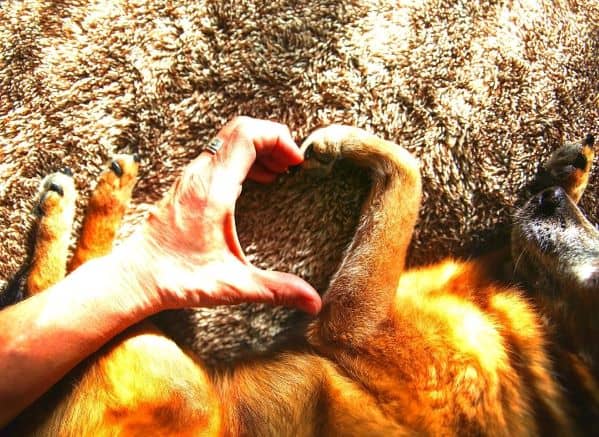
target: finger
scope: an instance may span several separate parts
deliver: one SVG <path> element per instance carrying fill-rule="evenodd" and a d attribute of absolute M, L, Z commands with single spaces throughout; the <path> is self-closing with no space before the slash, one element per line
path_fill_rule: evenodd
<path fill-rule="evenodd" d="M 303 162 L 303 155 L 292 137 L 288 127 L 282 124 L 271 122 L 265 122 L 270 124 L 269 128 L 265 126 L 268 130 L 269 136 L 264 138 L 259 138 L 260 141 L 255 141 L 257 156 L 260 161 L 267 158 L 270 162 L 277 163 L 277 166 L 286 168 Z"/>
<path fill-rule="evenodd" d="M 289 159 L 289 150 L 297 147 L 293 141 L 287 128 L 281 124 L 265 120 L 254 119 L 246 117 L 238 117 L 226 125 L 216 136 L 224 142 L 221 149 L 215 156 L 223 173 L 228 173 L 229 177 L 233 177 L 234 181 L 240 183 L 244 180 L 257 158 L 269 160 L 266 158 L 274 153 L 275 161 L 282 161 L 277 167 L 285 167 L 285 161 L 298 159 L 295 155 Z"/>
<path fill-rule="evenodd" d="M 274 173 L 278 174 L 286 172 L 289 166 L 290 165 L 281 160 L 277 159 L 272 155 L 269 155 L 259 159 L 255 165 L 259 164 L 264 167 L 268 170 Z"/>
<path fill-rule="evenodd" d="M 251 168 L 248 174 L 248 179 L 250 179 L 260 183 L 271 183 L 277 178 L 278 174 L 268 169 L 260 163 L 256 162 Z"/>
<path fill-rule="evenodd" d="M 292 165 L 296 165 L 303 161 L 303 156 L 292 138 L 288 128 L 284 125 L 270 121 L 245 118 L 243 117 L 229 125 L 225 126 L 216 136 L 223 141 L 223 145 L 213 158 L 218 164 L 214 167 L 213 177 L 220 194 L 226 197 L 219 197 L 227 202 L 237 199 L 233 196 L 225 196 L 229 190 L 237 191 L 235 187 L 243 182 L 251 171 L 253 179 L 265 183 L 273 181 L 275 177 L 268 172 L 282 172 Z M 259 162 L 255 163 L 257 157 Z"/>
<path fill-rule="evenodd" d="M 215 170 L 215 176 L 221 178 L 220 183 L 224 183 L 228 185 L 239 185 L 244 181 L 256 159 L 256 150 L 250 138 L 240 131 L 234 130 L 227 138 L 223 138 L 224 143 L 218 153 L 214 156 L 214 160 L 217 164 Z M 216 136 L 220 138 L 221 132 Z"/>
<path fill-rule="evenodd" d="M 317 314 L 321 308 L 321 299 L 315 290 L 306 282 L 295 275 L 279 272 L 261 270 L 252 266 L 233 261 L 204 266 L 188 278 L 179 275 L 178 279 L 183 283 L 182 288 L 192 290 L 197 288 L 197 292 L 189 294 L 183 303 L 174 303 L 175 307 L 188 306 L 206 306 L 228 304 L 234 305 L 247 302 L 271 304 L 297 308 L 311 314 Z M 199 289 L 197 284 L 202 284 Z"/>
<path fill-rule="evenodd" d="M 288 127 L 286 125 L 268 120 L 253 119 L 248 117 L 238 117 L 224 127 L 219 133 L 224 138 L 230 138 L 235 134 L 239 134 L 251 140 L 254 146 L 257 159 L 261 160 L 266 157 L 271 157 L 271 161 L 280 162 L 277 166 L 285 168 L 291 165 L 297 165 L 303 161 L 303 155 L 300 151 L 298 146 L 293 139 Z"/>
<path fill-rule="evenodd" d="M 272 292 L 271 303 L 290 307 L 294 307 L 313 315 L 317 314 L 320 310 L 322 305 L 321 299 L 315 289 L 302 279 L 292 274 L 274 271 L 261 270 L 254 267 L 253 275 L 257 283 L 268 289 Z"/>

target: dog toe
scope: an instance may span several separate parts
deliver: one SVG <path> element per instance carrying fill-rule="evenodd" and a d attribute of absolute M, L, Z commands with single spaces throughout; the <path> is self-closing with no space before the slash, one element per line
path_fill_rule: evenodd
<path fill-rule="evenodd" d="M 42 181 L 38 198 L 34 208 L 34 214 L 38 216 L 42 216 L 50 214 L 55 211 L 59 212 L 63 210 L 66 206 L 74 204 L 76 195 L 75 191 L 74 182 L 71 176 L 66 174 L 62 171 L 60 171 L 49 175 Z"/>

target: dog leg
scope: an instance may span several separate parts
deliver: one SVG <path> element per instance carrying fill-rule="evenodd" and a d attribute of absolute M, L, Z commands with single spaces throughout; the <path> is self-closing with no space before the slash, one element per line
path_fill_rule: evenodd
<path fill-rule="evenodd" d="M 333 278 L 324 298 L 323 308 L 315 326 L 316 337 L 331 343 L 342 342 L 346 348 L 361 343 L 377 328 L 377 324 L 388 316 L 399 279 L 404 267 L 407 251 L 420 206 L 421 184 L 418 163 L 405 149 L 360 129 L 341 126 L 331 126 L 316 131 L 306 139 L 302 147 L 306 157 L 305 168 L 330 168 L 335 159 L 345 159 L 370 171 L 372 182 L 371 190 L 364 204 L 360 223 L 339 269 Z"/>
<path fill-rule="evenodd" d="M 96 187 L 90 197 L 78 242 L 73 257 L 69 263 L 68 270 L 72 271 L 88 260 L 108 254 L 112 249 L 114 239 L 131 198 L 133 188 L 136 181 L 138 169 L 138 156 L 119 155 L 111 162 L 110 167 L 101 174 Z"/>
<path fill-rule="evenodd" d="M 570 144 L 561 147 L 551 154 L 549 158 L 540 168 L 533 185 L 533 191 L 539 192 L 549 187 L 558 186 L 562 187 L 573 201 L 578 203 L 587 186 L 594 156 L 593 148 L 594 140 L 593 135 L 589 135 L 579 144 Z"/>
<path fill-rule="evenodd" d="M 149 322 L 145 321 L 129 329 L 114 339 L 77 370 L 78 381 L 72 390 L 63 395 L 47 420 L 40 424 L 33 434 L 48 435 L 95 435 L 99 436 L 152 434 L 157 435 L 215 435 L 219 433 L 221 412 L 207 374 L 195 359 L 183 351 Z M 130 156 L 120 156 L 111 163 L 110 168 L 103 172 L 89 202 L 75 254 L 69 265 L 70 271 L 94 257 L 103 256 L 111 251 L 114 239 L 131 197 L 138 169 L 138 160 Z M 47 405 L 42 405 L 43 409 L 48 410 Z"/>
<path fill-rule="evenodd" d="M 57 172 L 46 177 L 42 182 L 36 210 L 38 217 L 34 230 L 34 246 L 30 266 L 26 280 L 25 291 L 26 295 L 30 296 L 46 289 L 62 279 L 66 273 L 66 266 L 72 225 L 74 217 L 76 193 L 72 177 L 68 172 Z"/>

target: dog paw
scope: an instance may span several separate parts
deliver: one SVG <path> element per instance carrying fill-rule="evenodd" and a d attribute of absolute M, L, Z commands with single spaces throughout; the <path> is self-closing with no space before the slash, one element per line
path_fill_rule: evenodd
<path fill-rule="evenodd" d="M 70 169 L 66 169 L 46 176 L 41 183 L 38 196 L 34 211 L 38 217 L 43 217 L 59 215 L 67 213 L 71 213 L 74 208 L 76 193 L 74 183 Z"/>
<path fill-rule="evenodd" d="M 118 155 L 108 164 L 106 169 L 100 174 L 96 187 L 91 194 L 82 223 L 80 236 L 72 258 L 68 266 L 68 271 L 72 271 L 88 260 L 106 255 L 112 250 L 114 240 L 132 196 L 133 189 L 136 182 L 139 164 L 139 158 L 135 155 Z"/>
<path fill-rule="evenodd" d="M 338 125 L 330 125 L 319 129 L 310 134 L 304 141 L 300 147 L 304 155 L 305 160 L 303 164 L 303 168 L 311 171 L 315 171 L 322 175 L 326 175 L 331 172 L 336 161 L 345 157 L 344 155 L 352 148 L 352 145 L 360 144 L 362 140 L 372 135 L 361 129 L 353 127 Z"/>
<path fill-rule="evenodd" d="M 100 176 L 100 180 L 104 180 L 115 189 L 127 190 L 131 190 L 136 181 L 140 160 L 137 154 L 132 155 L 122 154 L 114 157 L 111 161 L 108 167 Z"/>
<path fill-rule="evenodd" d="M 559 186 L 563 188 L 573 201 L 578 202 L 584 191 L 587 185 L 594 155 L 592 147 L 594 143 L 594 139 L 592 135 L 588 135 L 585 140 L 578 144 L 571 144 L 563 146 L 556 150 L 543 165 L 540 170 L 536 180 L 536 188 L 538 191 L 551 186 Z"/>
<path fill-rule="evenodd" d="M 124 202 L 128 202 L 137 179 L 138 170 L 140 161 L 138 155 L 130 155 L 122 154 L 114 157 L 107 166 L 107 168 L 100 174 L 96 188 L 92 194 L 90 201 L 97 204 L 112 204 L 116 198 Z"/>
<path fill-rule="evenodd" d="M 24 295 L 31 295 L 44 290 L 64 277 L 71 231 L 75 213 L 75 203 L 77 194 L 71 171 L 64 169 L 46 176 L 41 182 L 38 196 L 35 206 L 36 219 L 29 239 L 31 254 L 30 262 L 23 274 L 23 289 Z"/>

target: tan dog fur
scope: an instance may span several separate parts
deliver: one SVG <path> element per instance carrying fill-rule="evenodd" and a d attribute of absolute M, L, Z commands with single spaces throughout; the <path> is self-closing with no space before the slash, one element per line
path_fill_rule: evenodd
<path fill-rule="evenodd" d="M 364 205 L 360 225 L 341 265 L 324 296 L 323 310 L 306 331 L 306 343 L 266 358 L 240 364 L 227 371 L 212 371 L 148 324 L 135 327 L 115 339 L 75 373 L 78 384 L 46 396 L 15 422 L 14 428 L 38 435 L 255 435 L 259 436 L 342 435 L 541 435 L 549 432 L 570 435 L 582 430 L 572 417 L 574 407 L 554 377 L 554 346 L 546 317 L 521 289 L 502 282 L 499 272 L 507 251 L 471 261 L 450 261 L 404 272 L 406 255 L 419 210 L 421 185 L 417 161 L 402 148 L 358 129 L 333 126 L 315 132 L 306 141 L 307 167 L 327 167 L 333 158 L 345 158 L 371 171 L 372 189 Z M 95 234 L 93 221 L 119 220 L 130 193 L 126 196 L 115 195 L 119 208 L 89 210 L 84 226 L 85 250 L 78 249 L 79 262 L 107 251 L 115 233 Z M 598 401 L 596 375 L 587 362 L 571 352 L 573 373 L 585 376 L 587 391 Z M 55 257 L 55 252 L 43 252 L 37 257 L 41 264 L 44 256 Z M 49 402 L 57 402 L 48 415 L 43 413 Z M 574 194 L 581 186 L 567 188 Z M 110 189 L 100 195 L 112 196 Z"/>

